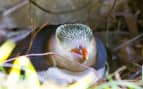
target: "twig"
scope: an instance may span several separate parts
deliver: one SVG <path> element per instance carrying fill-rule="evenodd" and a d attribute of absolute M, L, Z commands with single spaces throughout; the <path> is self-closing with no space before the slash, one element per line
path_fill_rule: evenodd
<path fill-rule="evenodd" d="M 115 72 L 115 74 L 114 75 L 116 80 L 121 80 L 120 73 L 119 72 Z"/>
<path fill-rule="evenodd" d="M 3 16 L 5 16 L 9 15 L 17 10 L 25 5 L 29 3 L 29 1 L 28 0 L 24 0 L 24 1 L 9 9 L 3 12 Z"/>
<path fill-rule="evenodd" d="M 128 79 L 133 79 L 137 78 L 137 76 L 141 75 L 142 71 L 141 69 L 139 70 L 138 70 L 134 73 L 129 76 Z"/>
<path fill-rule="evenodd" d="M 116 72 L 115 70 L 114 74 L 116 80 L 121 80 L 120 73 L 120 72 L 125 70 L 126 68 L 126 66 L 124 66 L 120 67 Z M 128 89 L 126 87 L 122 86 L 121 85 L 121 89 Z"/>
<path fill-rule="evenodd" d="M 130 63 L 139 68 L 141 68 L 143 67 L 139 64 L 135 62 L 130 62 Z"/>
<path fill-rule="evenodd" d="M 106 28 L 107 33 L 109 29 L 109 19 L 111 16 L 111 14 L 115 6 L 116 6 L 117 0 L 114 0 L 113 4 L 111 8 L 107 14 L 105 18 L 106 20 L 105 26 Z M 107 44 L 108 47 L 108 42 L 109 38 L 108 37 L 108 33 L 106 38 Z"/>
<path fill-rule="evenodd" d="M 27 55 L 29 53 L 33 44 L 33 42 L 38 33 L 45 28 L 48 24 L 46 24 L 48 23 L 44 24 L 41 26 L 40 27 L 37 31 L 33 31 L 32 36 L 30 40 L 30 42 L 27 50 L 26 53 Z"/>
<path fill-rule="evenodd" d="M 112 10 L 113 12 L 115 5 L 116 7 L 117 0 L 114 0 L 113 4 L 108 14 L 107 13 L 107 18 L 111 16 Z"/>
<path fill-rule="evenodd" d="M 120 72 L 125 70 L 126 69 L 128 68 L 125 66 L 121 66 L 123 67 L 118 68 L 115 72 L 111 74 L 111 77 L 115 75 L 120 73 Z"/>
<path fill-rule="evenodd" d="M 60 55 L 54 52 L 47 52 L 45 53 L 36 53 L 23 55 L 12 58 L 9 59 L 4 62 L 5 63 L 15 60 L 17 57 L 27 56 L 25 57 L 38 56 L 52 55 L 56 55 L 63 58 L 63 60 L 68 60 L 68 59 L 63 56 Z M 81 65 L 83 67 L 88 69 L 92 67 L 90 67 L 84 64 L 78 63 L 80 62 L 74 62 L 78 64 L 76 65 Z M 94 70 L 96 74 L 99 74 L 95 71 L 97 70 Z M 69 60 L 70 61 L 72 62 L 72 60 Z"/>
<path fill-rule="evenodd" d="M 121 80 L 120 73 L 120 72 L 125 70 L 126 68 L 126 66 L 124 66 L 120 67 L 117 71 L 116 70 L 114 74 L 116 79 L 119 80 Z"/>
<path fill-rule="evenodd" d="M 4 62 L 4 63 L 9 62 L 14 60 L 18 57 L 26 56 L 27 57 L 35 56 L 39 56 L 52 55 L 56 55 L 61 56 L 56 53 L 52 52 L 47 52 L 45 53 L 36 53 L 23 55 L 12 58 L 9 59 Z"/>
<path fill-rule="evenodd" d="M 143 33 L 140 34 L 127 41 L 123 43 L 117 47 L 113 49 L 113 52 L 115 52 L 127 45 L 135 41 L 143 36 Z"/>
<path fill-rule="evenodd" d="M 110 16 L 111 18 L 111 14 L 115 6 L 116 6 L 117 0 L 114 0 L 113 4 L 111 8 L 107 14 L 106 19 L 107 23 L 106 24 L 106 29 L 108 25 L 108 20 Z"/>

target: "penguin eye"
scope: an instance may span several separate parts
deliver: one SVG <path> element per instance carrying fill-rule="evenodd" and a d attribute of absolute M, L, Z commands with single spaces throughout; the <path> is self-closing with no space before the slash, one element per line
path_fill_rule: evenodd
<path fill-rule="evenodd" d="M 82 49 L 82 47 L 83 46 L 79 45 L 79 49 Z"/>

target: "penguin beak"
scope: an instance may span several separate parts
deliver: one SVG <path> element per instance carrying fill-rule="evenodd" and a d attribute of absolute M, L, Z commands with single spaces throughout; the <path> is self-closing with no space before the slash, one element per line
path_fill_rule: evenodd
<path fill-rule="evenodd" d="M 88 52 L 86 48 L 81 48 L 79 49 L 75 48 L 70 51 L 76 54 L 78 54 L 82 56 L 82 61 L 84 61 L 88 59 Z"/>
<path fill-rule="evenodd" d="M 83 60 L 87 60 L 88 58 L 88 53 L 86 48 L 83 48 L 81 49 L 82 53 L 82 58 Z"/>

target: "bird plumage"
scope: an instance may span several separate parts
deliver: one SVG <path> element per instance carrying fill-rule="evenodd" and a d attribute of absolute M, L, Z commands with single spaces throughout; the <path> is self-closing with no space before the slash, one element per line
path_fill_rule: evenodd
<path fill-rule="evenodd" d="M 60 44 L 64 46 L 68 46 L 69 49 L 70 45 L 72 47 L 79 47 L 81 44 L 85 46 L 89 45 L 93 37 L 93 34 L 91 30 L 88 26 L 81 24 L 64 24 L 66 25 L 59 26 L 56 31 L 56 38 L 59 43 Z"/>
<path fill-rule="evenodd" d="M 57 54 L 62 56 L 65 58 L 60 57 L 56 55 L 54 55 L 50 56 L 51 61 L 50 61 L 53 65 L 67 69 L 73 71 L 82 71 L 88 68 L 85 68 L 79 64 L 77 63 L 79 63 L 83 64 L 87 66 L 91 66 L 95 65 L 96 61 L 96 42 L 91 29 L 88 26 L 80 24 L 65 24 L 67 25 L 62 25 L 57 28 L 56 33 L 49 41 L 47 46 L 48 46 L 49 51 L 53 51 L 57 53 Z M 87 49 L 88 55 L 87 60 L 83 61 L 82 62 L 83 58 L 82 55 L 84 55 L 84 53 L 78 54 L 70 51 L 74 49 L 76 49 L 80 51 L 84 50 L 82 51 L 87 51 L 83 49 Z M 81 49 L 83 50 L 80 50 Z"/>
<path fill-rule="evenodd" d="M 39 71 L 48 69 L 49 66 L 53 66 L 54 65 L 60 68 L 66 69 L 70 71 L 82 71 L 86 69 L 88 69 L 87 68 L 80 65 L 78 59 L 83 58 L 79 55 L 75 54 L 68 50 L 67 51 L 65 50 L 64 49 L 63 45 L 59 45 L 59 44 L 57 41 L 56 36 L 57 26 L 47 26 L 37 34 L 36 38 L 34 39 L 32 47 L 30 53 L 41 53 L 48 52 L 50 51 L 55 52 L 59 55 L 63 56 L 64 57 L 60 57 L 56 55 L 49 55 L 45 57 L 46 56 L 42 56 L 30 57 L 30 58 L 36 69 Z M 95 68 L 97 70 L 101 70 L 102 73 L 100 74 L 102 75 L 104 74 L 105 66 L 105 64 L 107 60 L 107 56 L 106 49 L 102 41 L 92 33 L 93 34 L 93 38 L 91 35 L 91 41 L 87 42 L 88 43 L 87 48 L 88 46 L 88 60 L 84 61 L 85 62 L 80 62 L 80 63 L 85 65 L 88 66 Z M 23 45 L 17 45 L 15 52 L 15 53 L 19 52 L 17 53 L 21 52 L 25 54 L 25 50 L 26 51 L 29 44 L 28 43 L 31 36 L 29 36 L 23 40 L 17 42 Z M 78 34 L 78 31 L 76 31 L 77 33 L 75 34 Z"/>

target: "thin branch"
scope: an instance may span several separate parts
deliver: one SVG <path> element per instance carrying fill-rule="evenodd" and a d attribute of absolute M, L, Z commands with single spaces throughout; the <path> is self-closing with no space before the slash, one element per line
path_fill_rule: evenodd
<path fill-rule="evenodd" d="M 34 40 L 38 33 L 45 28 L 48 24 L 46 24 L 48 23 L 44 24 L 41 26 L 40 27 L 37 31 L 34 30 L 32 34 L 32 37 L 31 37 L 29 45 L 27 50 L 26 53 L 27 55 L 29 53 L 32 47 L 33 43 Z"/>
<path fill-rule="evenodd" d="M 48 52 L 44 53 L 36 53 L 23 55 L 12 58 L 9 59 L 4 62 L 5 63 L 15 60 L 17 57 L 27 56 L 26 57 L 39 56 L 53 55 L 56 55 L 63 58 L 63 60 L 68 60 L 68 59 L 63 56 L 60 55 L 54 52 Z M 78 63 L 80 62 L 75 62 L 76 64 L 88 69 L 92 67 L 90 67 L 84 64 Z M 95 70 L 94 70 L 97 75 L 98 75 L 97 71 Z M 73 62 L 74 61 L 70 60 L 69 61 Z"/>
<path fill-rule="evenodd" d="M 9 15 L 22 7 L 29 3 L 29 1 L 28 0 L 24 0 L 24 1 L 9 9 L 3 12 L 3 16 L 5 16 Z"/>
<path fill-rule="evenodd" d="M 107 14 L 106 19 L 107 22 L 106 25 L 107 28 L 108 22 L 109 17 L 111 17 L 111 15 L 112 11 L 113 12 L 115 5 L 116 7 L 117 0 L 114 0 L 113 4 L 111 8 Z"/>
<path fill-rule="evenodd" d="M 111 77 L 115 75 L 120 73 L 120 72 L 125 70 L 126 69 L 128 68 L 125 66 L 121 66 L 123 67 L 118 68 L 115 72 L 111 74 Z"/>
<path fill-rule="evenodd" d="M 135 41 L 143 36 L 143 32 L 142 34 L 140 34 L 125 42 L 117 47 L 113 49 L 113 52 L 115 52 L 127 45 Z"/>
<path fill-rule="evenodd" d="M 142 73 L 142 69 L 137 70 L 135 73 L 134 73 L 129 76 L 128 79 L 134 79 L 138 77 L 139 75 L 140 77 Z"/>
<path fill-rule="evenodd" d="M 4 62 L 5 63 L 15 60 L 17 57 L 27 56 L 26 57 L 39 56 L 52 55 L 58 55 L 57 53 L 51 52 L 47 52 L 45 53 L 35 53 L 23 55 L 12 58 L 9 59 Z M 59 55 L 59 56 L 60 56 L 61 55 Z"/>
<path fill-rule="evenodd" d="M 106 20 L 104 21 L 106 21 L 105 26 L 107 33 L 109 29 L 109 18 L 111 17 L 111 13 L 112 13 L 115 6 L 116 6 L 117 0 L 114 0 L 113 4 L 111 8 L 108 12 L 105 18 Z M 109 38 L 107 34 L 106 41 L 107 41 L 107 45 L 108 47 L 108 42 Z"/>
<path fill-rule="evenodd" d="M 113 11 L 116 5 L 117 1 L 118 0 L 114 0 L 113 4 L 108 14 L 107 15 L 108 17 L 107 18 L 111 16 L 111 14 Z"/>

